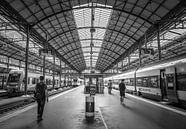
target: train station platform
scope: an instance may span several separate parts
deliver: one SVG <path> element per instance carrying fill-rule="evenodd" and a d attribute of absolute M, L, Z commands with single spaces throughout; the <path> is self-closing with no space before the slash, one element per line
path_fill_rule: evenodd
<path fill-rule="evenodd" d="M 50 98 L 48 103 L 46 103 L 44 113 L 43 120 L 39 122 L 37 120 L 37 107 L 36 103 L 29 105 L 26 107 L 13 112 L 4 116 L 0 117 L 0 128 L 3 129 L 186 129 L 186 114 L 184 111 L 170 108 L 156 103 L 152 101 L 147 101 L 144 99 L 131 95 L 127 94 L 124 104 L 120 104 L 119 97 L 119 92 L 113 90 L 112 94 L 108 94 L 105 87 L 105 94 L 97 94 L 95 97 L 95 117 L 94 121 L 90 123 L 86 121 L 85 116 L 85 99 L 84 88 L 85 87 L 81 86 L 64 92 L 51 97 Z"/>

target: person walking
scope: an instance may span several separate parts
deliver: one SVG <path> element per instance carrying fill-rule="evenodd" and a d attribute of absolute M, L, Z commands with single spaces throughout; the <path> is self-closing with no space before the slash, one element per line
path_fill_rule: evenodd
<path fill-rule="evenodd" d="M 108 93 L 111 94 L 112 86 L 112 82 L 113 81 L 109 80 L 108 87 Z"/>
<path fill-rule="evenodd" d="M 37 118 L 39 121 L 43 119 L 42 117 L 45 103 L 46 97 L 48 102 L 48 97 L 47 86 L 44 81 L 44 77 L 42 76 L 40 76 L 40 82 L 36 84 L 35 96 L 38 104 L 37 113 Z"/>
<path fill-rule="evenodd" d="M 125 91 L 126 87 L 124 81 L 124 79 L 122 79 L 119 85 L 120 95 L 120 101 L 122 105 L 124 103 Z"/>

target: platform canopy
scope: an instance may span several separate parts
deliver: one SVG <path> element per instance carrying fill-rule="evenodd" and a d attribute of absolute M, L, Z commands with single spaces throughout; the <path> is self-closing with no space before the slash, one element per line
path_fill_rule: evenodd
<path fill-rule="evenodd" d="M 185 0 L 1 0 L 0 13 L 10 21 L 16 24 L 26 33 L 29 26 L 31 36 L 39 45 L 47 47 L 55 51 L 56 55 L 73 69 L 80 72 L 91 67 L 102 72 L 112 67 L 137 49 L 140 41 L 142 46 L 144 44 L 141 39 L 144 39 L 144 35 L 148 35 L 148 40 L 154 38 L 155 35 L 160 27 L 164 28 L 169 25 L 169 20 L 174 18 L 177 14 L 175 12 L 185 5 Z M 92 28 L 96 29 L 92 38 L 90 30 Z M 92 9 L 94 14 L 93 27 L 91 23 L 92 17 Z M 92 40 L 93 45 L 90 44 Z"/>

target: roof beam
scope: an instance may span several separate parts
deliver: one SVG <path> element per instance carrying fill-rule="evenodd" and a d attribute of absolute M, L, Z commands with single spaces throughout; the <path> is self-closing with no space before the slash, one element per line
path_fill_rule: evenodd
<path fill-rule="evenodd" d="M 56 49 L 57 51 L 64 47 L 69 46 L 67 45 L 71 44 L 75 42 L 71 42 L 66 44 L 65 44 Z M 112 43 L 115 44 L 115 45 L 125 49 L 122 45 L 118 44 Z M 107 43 L 111 43 L 113 42 L 108 41 L 110 42 L 106 41 Z M 87 39 L 82 39 L 85 40 Z M 82 41 L 81 39 L 80 41 Z M 79 49 L 78 47 L 77 49 Z M 100 46 L 100 48 L 101 48 L 101 47 Z"/>
<path fill-rule="evenodd" d="M 153 39 L 156 35 L 156 33 L 160 27 L 161 32 L 162 31 L 167 30 L 171 25 L 175 24 L 175 22 L 171 20 L 177 18 L 178 18 L 180 14 L 183 15 L 184 10 L 186 6 L 186 4 L 185 0 L 181 0 L 179 4 L 175 7 L 165 16 L 159 21 L 155 24 L 157 25 L 152 26 L 146 31 L 147 37 L 148 41 L 149 40 Z M 127 49 L 125 53 L 121 55 L 118 59 L 116 59 L 114 63 L 113 63 L 109 66 L 103 70 L 103 72 L 111 68 L 120 61 L 126 57 L 132 52 L 136 50 L 138 48 L 139 44 L 140 41 L 144 41 L 144 36 L 141 37 L 141 38 L 128 49 Z M 141 42 L 141 47 L 144 43 L 145 42 Z M 157 27 L 158 25 L 159 27 L 159 28 Z"/>
<path fill-rule="evenodd" d="M 43 44 L 48 44 L 49 48 L 55 52 L 57 57 L 67 64 L 73 69 L 75 69 L 73 70 L 80 72 L 64 58 L 62 57 L 58 51 L 56 51 L 54 47 L 48 43 L 48 41 L 41 36 L 34 28 L 32 28 L 32 25 L 25 20 L 27 19 L 25 19 L 13 8 L 12 8 L 8 2 L 3 0 L 2 2 L 1 0 L 0 8 L 0 12 L 3 12 L 4 16 L 8 18 L 10 20 L 14 22 L 20 23 L 19 26 L 20 27 L 21 25 L 21 27 L 26 34 L 28 26 L 31 28 L 30 30 L 30 34 L 32 38 L 36 41 L 38 41 L 38 44 L 42 45 L 43 46 L 45 45 Z"/>
<path fill-rule="evenodd" d="M 151 20 L 145 19 L 145 18 L 134 13 L 129 11 L 116 8 L 105 6 L 106 7 L 102 6 L 95 6 L 93 8 L 109 9 L 116 11 L 119 11 L 125 13 L 126 13 L 139 18 L 148 23 L 152 25 L 154 23 L 150 21 Z M 62 13 L 75 10 L 80 9 L 92 8 L 89 6 L 84 6 L 82 7 L 77 7 L 72 9 L 71 7 L 71 9 L 67 9 L 61 10 L 52 14 L 51 14 L 46 17 L 42 18 L 38 21 L 32 24 L 31 27 L 33 27 L 43 21 L 51 17 L 59 14 Z"/>
<path fill-rule="evenodd" d="M 49 39 L 48 42 L 49 42 L 53 39 L 63 34 L 73 31 L 83 29 L 89 29 L 92 27 L 80 27 L 75 29 L 74 29 L 63 32 L 56 35 Z M 99 26 L 93 28 L 98 29 L 103 29 L 113 31 L 124 35 L 134 40 L 135 41 L 136 41 L 138 40 L 129 35 L 125 33 L 112 29 L 111 29 L 104 27 L 97 27 Z"/>
<path fill-rule="evenodd" d="M 109 51 L 112 53 L 116 54 L 115 54 L 120 56 L 117 52 L 115 52 L 107 48 L 102 48 Z M 78 47 L 77 49 L 73 49 L 69 51 L 67 53 L 65 53 L 62 55 L 63 56 L 67 55 L 68 53 L 71 53 L 72 51 L 79 49 Z M 67 59 L 70 59 L 75 56 L 72 56 Z M 89 53 L 90 53 L 90 50 Z M 110 56 L 110 55 L 107 55 Z M 76 55 L 75 55 L 76 56 Z"/>

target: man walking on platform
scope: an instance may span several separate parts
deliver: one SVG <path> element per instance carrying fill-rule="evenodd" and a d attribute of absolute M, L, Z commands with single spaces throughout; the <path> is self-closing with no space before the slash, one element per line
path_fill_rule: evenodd
<path fill-rule="evenodd" d="M 120 84 L 119 85 L 120 95 L 120 99 L 122 105 L 124 103 L 125 91 L 126 87 L 124 83 L 124 79 L 122 79 Z"/>
<path fill-rule="evenodd" d="M 37 114 L 39 115 L 37 117 L 39 121 L 43 119 L 42 118 L 45 102 L 46 98 L 46 96 L 48 101 L 47 86 L 44 82 L 44 77 L 42 76 L 40 76 L 40 81 L 38 84 L 37 82 L 35 95 L 38 105 Z"/>
<path fill-rule="evenodd" d="M 112 88 L 112 82 L 113 81 L 109 80 L 108 87 L 108 93 L 111 94 Z"/>

